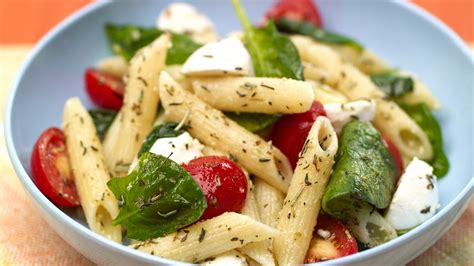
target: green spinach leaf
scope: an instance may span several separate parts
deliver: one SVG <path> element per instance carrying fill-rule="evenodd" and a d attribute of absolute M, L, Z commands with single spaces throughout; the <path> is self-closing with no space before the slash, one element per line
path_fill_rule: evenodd
<path fill-rule="evenodd" d="M 107 24 L 105 27 L 105 31 L 108 39 L 111 43 L 113 52 L 123 57 L 127 60 L 130 60 L 139 49 L 149 44 L 165 32 L 158 29 L 137 26 L 128 24 L 129 25 L 123 25 Z M 195 43 L 188 35 L 172 33 L 172 46 L 168 51 L 166 62 L 167 65 L 179 64 L 183 64 L 190 55 L 202 45 Z"/>
<path fill-rule="evenodd" d="M 207 207 L 205 196 L 196 182 L 190 174 L 178 164 L 168 158 L 148 152 L 146 152 L 139 159 L 138 165 L 128 176 L 111 179 L 107 184 L 118 200 L 120 205 L 120 211 L 118 215 L 113 221 L 114 226 L 120 224 L 127 228 L 127 237 L 139 240 L 145 240 L 166 235 L 197 221 Z"/>
<path fill-rule="evenodd" d="M 109 110 L 89 110 L 89 114 L 90 114 L 92 118 L 98 134 L 101 141 L 102 140 L 103 140 L 108 129 L 112 123 L 114 119 L 117 114 L 117 112 Z"/>
<path fill-rule="evenodd" d="M 299 34 L 308 36 L 316 40 L 324 43 L 341 45 L 345 45 L 349 46 L 358 51 L 362 51 L 365 49 L 361 44 L 354 40 L 345 36 L 319 28 L 310 23 L 305 21 L 301 21 L 291 20 L 285 18 L 281 18 L 275 22 L 277 28 L 282 32 L 294 34 Z"/>
<path fill-rule="evenodd" d="M 256 132 L 264 129 L 270 126 L 278 120 L 279 116 L 267 114 L 257 113 L 240 113 L 240 114 L 229 112 L 225 112 L 226 116 L 233 120 L 238 124 L 246 129 L 251 132 Z"/>
<path fill-rule="evenodd" d="M 388 71 L 383 73 L 378 74 L 374 74 L 370 76 L 371 80 L 384 92 L 391 97 L 400 97 L 414 90 L 414 80 L 410 77 L 402 76 L 395 71 Z"/>
<path fill-rule="evenodd" d="M 143 153 L 148 152 L 156 141 L 158 139 L 163 138 L 167 138 L 176 137 L 180 135 L 185 132 L 186 132 L 186 127 L 184 126 L 178 130 L 175 130 L 178 124 L 176 123 L 167 123 L 156 126 L 153 129 L 146 138 L 143 143 L 139 151 L 137 156 L 140 157 Z"/>
<path fill-rule="evenodd" d="M 443 177 L 448 173 L 449 169 L 449 161 L 444 151 L 443 146 L 443 141 L 442 132 L 439 124 L 429 108 L 425 103 L 413 105 L 401 104 L 400 103 L 400 107 L 405 110 L 408 115 L 416 122 L 425 133 L 429 139 L 431 143 L 433 148 L 434 156 L 430 163 L 433 168 L 433 173 L 439 178 Z"/>
<path fill-rule="evenodd" d="M 299 80 L 303 80 L 303 69 L 297 49 L 287 36 L 280 34 L 272 22 L 270 22 L 263 28 L 256 28 L 251 24 L 240 3 L 240 0 L 231 0 L 234 6 L 245 32 L 245 43 L 251 56 L 256 76 L 261 77 L 284 77 Z"/>

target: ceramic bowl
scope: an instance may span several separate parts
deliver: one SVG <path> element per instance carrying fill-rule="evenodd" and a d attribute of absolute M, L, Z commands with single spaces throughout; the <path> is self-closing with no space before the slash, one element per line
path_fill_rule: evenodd
<path fill-rule="evenodd" d="M 437 114 L 443 129 L 446 150 L 451 163 L 451 171 L 440 182 L 440 201 L 441 207 L 436 215 L 420 226 L 399 238 L 377 247 L 351 256 L 325 263 L 345 265 L 401 265 L 416 257 L 441 237 L 463 212 L 473 193 L 472 169 L 473 161 L 472 127 L 473 71 L 472 55 L 460 38 L 438 20 L 419 8 L 407 2 L 378 1 L 318 0 L 325 27 L 356 38 L 387 60 L 390 64 L 416 73 L 432 90 L 435 95 L 442 103 L 443 107 Z M 96 2 L 75 13 L 51 31 L 40 41 L 24 64 L 13 86 L 7 105 L 5 121 L 6 140 L 11 158 L 16 171 L 33 202 L 49 224 L 66 242 L 92 261 L 101 264 L 121 265 L 150 264 L 179 264 L 177 262 L 147 255 L 108 240 L 89 230 L 78 213 L 65 212 L 53 205 L 36 187 L 30 177 L 30 155 L 34 142 L 43 130 L 50 126 L 61 126 L 61 119 L 64 102 L 71 96 L 79 96 L 87 106 L 92 106 L 83 89 L 83 73 L 86 68 L 110 53 L 104 34 L 103 27 L 106 22 L 153 25 L 161 9 L 171 1 L 140 0 L 130 1 Z M 195 5 L 212 19 L 222 36 L 231 31 L 241 28 L 229 1 L 210 1 L 192 1 Z M 273 1 L 244 1 L 245 8 L 256 23 Z"/>

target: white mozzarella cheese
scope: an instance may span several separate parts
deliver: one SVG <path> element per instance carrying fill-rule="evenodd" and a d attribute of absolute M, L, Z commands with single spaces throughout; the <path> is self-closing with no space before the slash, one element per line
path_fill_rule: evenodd
<path fill-rule="evenodd" d="M 375 102 L 372 100 L 360 100 L 341 104 L 338 103 L 324 104 L 324 108 L 329 119 L 335 130 L 338 134 L 343 130 L 344 125 L 351 121 L 356 119 L 362 121 L 369 122 L 373 119 L 375 111 Z"/>
<path fill-rule="evenodd" d="M 198 42 L 204 43 L 217 40 L 217 34 L 214 26 L 209 18 L 200 12 L 192 5 L 185 3 L 181 3 L 173 3 L 169 5 L 162 11 L 157 20 L 157 26 L 159 29 L 166 30 L 177 33 L 183 33 L 190 34 L 193 39 Z"/>
<path fill-rule="evenodd" d="M 386 213 L 385 217 L 390 224 L 398 231 L 405 231 L 413 228 L 419 225 L 434 215 L 439 206 L 438 199 L 438 189 L 437 180 L 433 173 L 432 167 L 424 161 L 414 158 L 409 164 L 401 178 L 397 189 L 394 195 L 391 203 Z"/>
<path fill-rule="evenodd" d="M 196 139 L 192 138 L 188 131 L 176 137 L 170 138 L 163 138 L 157 139 L 149 151 L 155 154 L 165 156 L 179 164 L 186 163 L 196 158 L 203 156 L 202 149 L 205 147 Z"/>
<path fill-rule="evenodd" d="M 205 266 L 224 266 L 222 265 L 229 266 L 247 266 L 249 265 L 246 260 L 244 256 L 238 252 L 234 250 L 227 252 L 215 257 L 215 258 L 208 259 L 201 263 L 200 265 Z"/>
<path fill-rule="evenodd" d="M 241 41 L 235 37 L 229 37 L 219 41 L 210 43 L 209 43 L 198 49 L 187 59 L 182 68 L 183 73 L 190 76 L 221 75 L 244 75 L 249 76 L 253 74 L 252 63 L 250 55 Z"/>

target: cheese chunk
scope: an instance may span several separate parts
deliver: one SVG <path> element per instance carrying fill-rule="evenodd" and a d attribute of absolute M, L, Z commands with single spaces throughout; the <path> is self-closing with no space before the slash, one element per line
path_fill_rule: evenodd
<path fill-rule="evenodd" d="M 185 3 L 181 3 L 177 2 L 169 5 L 162 11 L 157 20 L 157 27 L 162 30 L 166 30 L 177 33 L 185 33 L 190 35 L 194 41 L 201 43 L 205 43 L 217 40 L 218 38 L 215 28 L 211 21 L 208 17 L 201 13 L 192 5 Z"/>
<path fill-rule="evenodd" d="M 187 59 L 182 68 L 183 73 L 189 76 L 208 76 L 231 75 L 244 75 L 249 76 L 253 74 L 251 58 L 247 50 L 241 41 L 235 37 L 228 37 L 228 38 L 215 42 L 209 43 L 198 49 Z"/>
<path fill-rule="evenodd" d="M 342 104 L 335 103 L 333 104 L 324 104 L 324 108 L 327 114 L 327 116 L 331 122 L 336 132 L 339 134 L 347 123 L 355 119 L 366 122 L 369 122 L 373 119 L 375 111 L 375 102 L 372 100 L 359 100 L 351 102 Z"/>
<path fill-rule="evenodd" d="M 170 138 L 158 138 L 149 151 L 155 154 L 165 156 L 179 164 L 187 163 L 192 160 L 199 157 L 203 156 L 202 151 L 204 147 L 197 139 L 192 138 L 188 131 L 176 137 Z"/>
<path fill-rule="evenodd" d="M 391 203 L 385 215 L 386 220 L 398 231 L 407 231 L 419 225 L 434 215 L 439 205 L 438 200 L 438 187 L 436 177 L 432 175 L 433 170 L 431 166 L 424 161 L 414 158 L 409 164 L 401 178 L 397 189 L 394 195 Z"/>

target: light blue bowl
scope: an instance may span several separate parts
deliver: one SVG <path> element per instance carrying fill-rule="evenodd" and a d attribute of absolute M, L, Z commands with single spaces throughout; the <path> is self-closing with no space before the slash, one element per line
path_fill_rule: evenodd
<path fill-rule="evenodd" d="M 416 257 L 441 237 L 463 212 L 473 194 L 472 167 L 474 162 L 472 157 L 473 93 L 473 62 L 471 53 L 462 40 L 437 19 L 411 4 L 403 2 L 379 1 L 322 0 L 318 2 L 326 27 L 357 38 L 384 58 L 391 64 L 415 72 L 431 89 L 444 106 L 438 114 L 443 129 L 446 150 L 451 163 L 450 174 L 440 181 L 441 208 L 433 218 L 410 232 L 388 243 L 352 256 L 328 262 L 332 264 L 376 265 L 401 265 Z M 83 89 L 83 73 L 86 68 L 110 53 L 103 31 L 103 25 L 107 22 L 123 23 L 127 22 L 151 26 L 162 8 L 171 1 L 132 1 L 100 2 L 92 4 L 71 16 L 48 34 L 34 49 L 15 80 L 7 105 L 5 122 L 6 141 L 13 164 L 24 186 L 47 221 L 62 238 L 81 253 L 96 263 L 119 265 L 142 264 L 177 264 L 177 262 L 147 255 L 105 239 L 89 230 L 76 214 L 63 212 L 52 204 L 36 187 L 30 178 L 30 155 L 34 142 L 43 130 L 50 126 L 60 126 L 64 101 L 71 96 L 79 96 L 86 105 L 92 106 Z M 211 17 L 222 35 L 241 28 L 228 0 L 193 2 L 204 12 Z M 251 17 L 257 22 L 273 1 L 245 1 L 245 7 Z"/>

